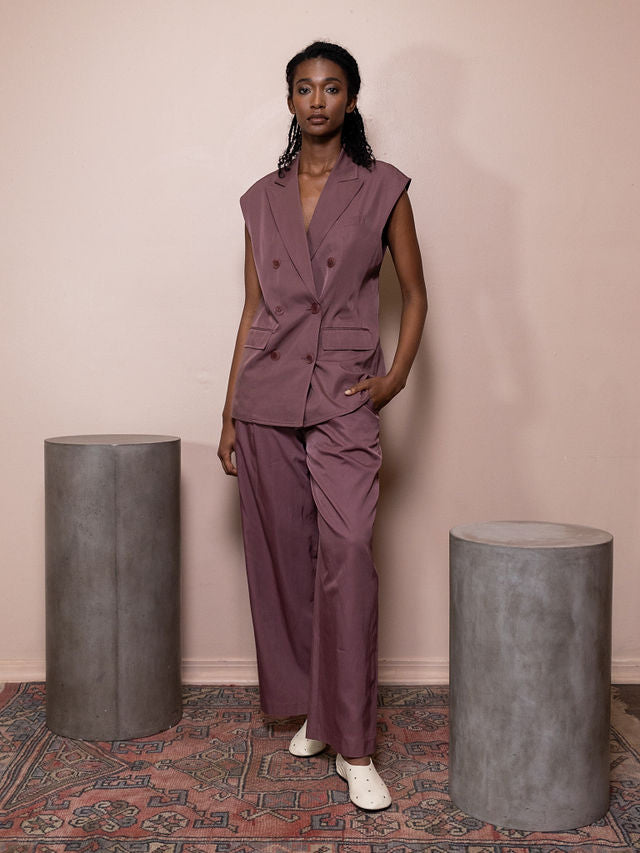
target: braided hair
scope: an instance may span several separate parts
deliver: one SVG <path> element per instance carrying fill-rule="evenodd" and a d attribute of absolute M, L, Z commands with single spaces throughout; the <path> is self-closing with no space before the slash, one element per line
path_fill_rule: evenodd
<path fill-rule="evenodd" d="M 294 56 L 286 65 L 286 78 L 289 98 L 293 97 L 293 82 L 296 69 L 302 62 L 311 59 L 322 58 L 332 61 L 340 67 L 346 75 L 349 97 L 355 97 L 360 89 L 361 81 L 357 61 L 348 51 L 339 45 L 327 42 L 316 41 Z M 358 109 L 354 108 L 351 112 L 345 114 L 341 140 L 344 150 L 355 163 L 370 169 L 375 160 L 371 147 L 367 141 L 363 121 Z M 277 163 L 281 176 L 284 170 L 289 170 L 292 163 L 302 144 L 302 135 L 300 127 L 294 114 L 289 129 L 287 146 Z"/>

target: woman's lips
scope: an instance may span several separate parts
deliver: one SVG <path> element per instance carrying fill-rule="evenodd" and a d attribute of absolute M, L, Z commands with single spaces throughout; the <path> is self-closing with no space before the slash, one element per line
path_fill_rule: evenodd
<path fill-rule="evenodd" d="M 326 116 L 315 115 L 308 117 L 308 122 L 312 124 L 320 124 L 325 122 L 328 120 Z"/>

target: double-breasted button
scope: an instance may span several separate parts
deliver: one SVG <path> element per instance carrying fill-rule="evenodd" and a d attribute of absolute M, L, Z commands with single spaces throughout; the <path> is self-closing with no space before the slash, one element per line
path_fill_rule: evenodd
<path fill-rule="evenodd" d="M 270 358 L 275 361 L 279 359 L 280 358 L 280 354 L 277 350 L 273 350 L 270 354 Z"/>
<path fill-rule="evenodd" d="M 304 358 L 305 361 L 310 364 L 313 363 L 314 359 L 313 355 L 311 354 L 307 354 Z"/>
<path fill-rule="evenodd" d="M 312 314 L 318 314 L 320 310 L 320 306 L 318 302 L 313 302 L 310 309 Z"/>
<path fill-rule="evenodd" d="M 280 260 L 278 259 L 273 259 L 272 261 L 272 265 L 274 269 L 278 269 L 280 266 Z"/>
<path fill-rule="evenodd" d="M 327 260 L 327 266 L 330 268 L 334 267 L 336 263 L 336 262 L 335 258 L 331 257 L 330 256 Z"/>
<path fill-rule="evenodd" d="M 280 315 L 284 313 L 284 309 L 282 306 L 278 305 L 274 309 L 276 314 Z"/>

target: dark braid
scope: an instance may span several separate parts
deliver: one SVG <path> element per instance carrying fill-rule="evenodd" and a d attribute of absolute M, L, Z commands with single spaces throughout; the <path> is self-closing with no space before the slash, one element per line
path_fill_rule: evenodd
<path fill-rule="evenodd" d="M 281 174 L 283 169 L 288 170 L 295 156 L 300 149 L 302 140 L 301 130 L 294 114 L 289 128 L 288 137 L 288 143 L 285 151 L 278 160 L 278 169 Z"/>
<path fill-rule="evenodd" d="M 355 97 L 359 93 L 361 81 L 358 66 L 354 57 L 345 49 L 339 45 L 326 42 L 316 41 L 294 56 L 286 66 L 286 78 L 289 97 L 293 97 L 293 83 L 295 71 L 298 65 L 309 59 L 322 58 L 336 63 L 346 74 L 349 97 Z M 371 147 L 367 140 L 362 117 L 356 107 L 352 112 L 346 113 L 342 131 L 342 145 L 349 156 L 355 163 L 370 169 L 375 160 Z M 278 169 L 280 173 L 289 169 L 302 144 L 302 133 L 294 114 L 289 130 L 287 148 L 278 160 Z"/>

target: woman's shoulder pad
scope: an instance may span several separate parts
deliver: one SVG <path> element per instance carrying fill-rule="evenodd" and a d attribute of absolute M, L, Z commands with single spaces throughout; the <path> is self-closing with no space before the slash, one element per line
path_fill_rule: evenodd
<path fill-rule="evenodd" d="M 245 191 L 241 197 L 241 199 L 250 198 L 250 197 L 260 193 L 269 185 L 273 184 L 274 180 L 278 177 L 278 170 L 274 170 L 256 181 Z"/>
<path fill-rule="evenodd" d="M 375 174 L 382 178 L 387 177 L 406 177 L 402 171 L 395 166 L 387 162 L 376 159 L 373 165 L 371 174 Z"/>

